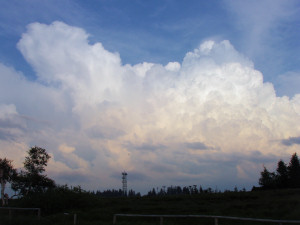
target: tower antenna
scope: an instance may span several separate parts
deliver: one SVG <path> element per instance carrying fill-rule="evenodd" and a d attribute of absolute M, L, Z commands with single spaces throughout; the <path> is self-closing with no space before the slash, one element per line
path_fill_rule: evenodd
<path fill-rule="evenodd" d="M 122 179 L 123 193 L 124 196 L 127 196 L 127 173 L 124 171 L 122 174 Z"/>

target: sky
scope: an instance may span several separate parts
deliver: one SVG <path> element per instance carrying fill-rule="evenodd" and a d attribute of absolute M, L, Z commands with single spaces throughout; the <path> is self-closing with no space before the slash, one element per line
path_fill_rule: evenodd
<path fill-rule="evenodd" d="M 128 172 L 128 188 L 145 194 L 154 187 L 199 185 L 220 190 L 239 188 L 251 189 L 253 185 L 257 185 L 263 166 L 274 172 L 277 162 L 281 159 L 288 163 L 292 153 L 300 154 L 300 2 L 296 0 L 220 0 L 204 1 L 156 0 L 150 1 L 132 0 L 128 1 L 104 0 L 51 0 L 0 1 L 0 158 L 10 158 L 16 168 L 21 168 L 28 149 L 33 146 L 44 147 L 51 156 L 45 173 L 59 184 L 78 185 L 87 190 L 118 189 L 122 187 L 121 176 L 122 171 Z"/>

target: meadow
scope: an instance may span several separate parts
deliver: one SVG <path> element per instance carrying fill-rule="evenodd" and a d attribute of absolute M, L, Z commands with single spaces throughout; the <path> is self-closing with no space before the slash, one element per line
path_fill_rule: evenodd
<path fill-rule="evenodd" d="M 7 211 L 0 210 L 1 221 L 0 225 L 14 224 L 15 225 L 25 224 L 58 225 L 63 225 L 73 224 L 73 215 L 77 214 L 77 224 L 82 225 L 108 225 L 113 224 L 113 214 L 126 214 L 189 215 L 207 215 L 228 216 L 254 218 L 286 220 L 300 220 L 300 189 L 283 189 L 281 190 L 264 190 L 248 192 L 205 193 L 194 195 L 164 196 L 123 197 L 107 198 L 100 197 L 86 193 L 78 193 L 68 197 L 66 193 L 55 199 L 55 196 L 38 196 L 30 202 L 15 200 L 11 202 L 11 206 L 20 207 L 41 207 L 42 211 L 42 218 L 38 220 L 36 214 L 28 213 L 15 212 L 10 222 Z M 165 218 L 163 225 L 204 224 L 214 224 L 213 219 L 188 218 Z M 136 218 L 118 217 L 116 224 L 122 225 L 137 224 L 160 224 L 159 218 Z M 224 225 L 229 224 L 233 225 L 237 224 L 266 224 L 268 223 L 225 220 L 220 220 L 219 224 Z"/>

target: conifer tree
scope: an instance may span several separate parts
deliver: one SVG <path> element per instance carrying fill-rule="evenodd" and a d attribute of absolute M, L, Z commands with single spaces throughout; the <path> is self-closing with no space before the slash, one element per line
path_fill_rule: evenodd
<path fill-rule="evenodd" d="M 276 173 L 276 186 L 279 188 L 287 188 L 288 186 L 288 170 L 286 165 L 281 159 L 278 163 Z"/>
<path fill-rule="evenodd" d="M 299 159 L 296 153 L 294 153 L 291 158 L 289 165 L 287 169 L 288 169 L 289 187 L 294 188 L 300 188 L 300 164 Z"/>

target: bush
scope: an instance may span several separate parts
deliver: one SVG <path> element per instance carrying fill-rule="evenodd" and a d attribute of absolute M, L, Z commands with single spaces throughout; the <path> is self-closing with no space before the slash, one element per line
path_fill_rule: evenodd
<path fill-rule="evenodd" d="M 30 207 L 41 208 L 43 213 L 49 214 L 58 212 L 62 212 L 67 210 L 74 209 L 91 208 L 89 207 L 94 206 L 97 201 L 97 197 L 89 192 L 82 190 L 80 186 L 76 187 L 72 187 L 70 188 L 66 185 L 62 186 L 58 186 L 54 188 L 49 189 L 44 192 L 40 192 L 27 195 L 22 198 L 19 203 L 22 207 Z"/>

